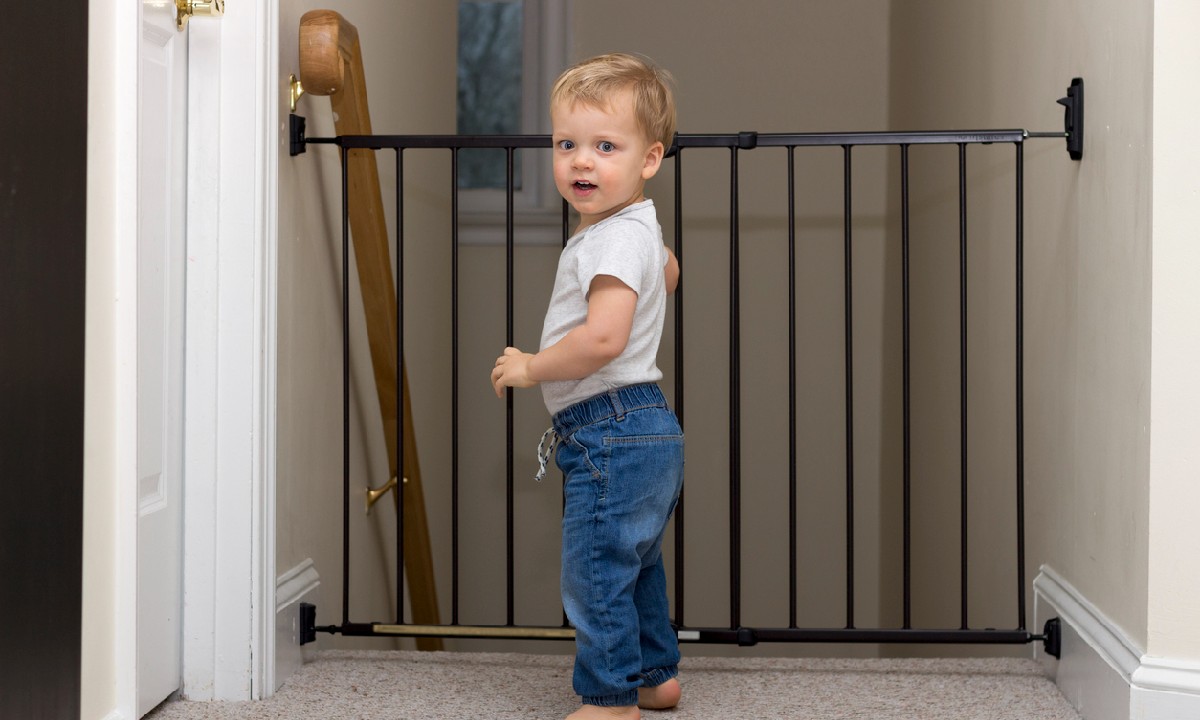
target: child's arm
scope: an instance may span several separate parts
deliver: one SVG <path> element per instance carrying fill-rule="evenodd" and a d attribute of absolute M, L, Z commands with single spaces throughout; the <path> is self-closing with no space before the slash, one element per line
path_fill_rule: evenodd
<path fill-rule="evenodd" d="M 666 292 L 669 294 L 674 293 L 677 287 L 681 272 L 678 261 L 672 250 L 665 246 L 668 254 L 668 261 L 665 267 Z"/>
<path fill-rule="evenodd" d="M 636 292 L 617 278 L 607 275 L 597 275 L 591 282 L 588 298 L 588 313 L 584 323 L 572 329 L 558 342 L 536 354 L 525 353 L 509 346 L 497 360 L 491 375 L 492 384 L 498 397 L 503 397 L 504 387 L 529 387 L 544 381 L 581 379 L 594 373 L 623 352 L 628 341 L 632 327 L 637 298 Z"/>

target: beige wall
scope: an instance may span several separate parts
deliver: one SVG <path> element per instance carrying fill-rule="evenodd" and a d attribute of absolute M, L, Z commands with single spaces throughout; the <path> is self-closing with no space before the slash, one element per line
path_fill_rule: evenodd
<path fill-rule="evenodd" d="M 1054 567 L 1143 647 L 1146 643 L 1150 388 L 1152 11 L 1149 3 L 1101 2 L 1083 8 L 1072 2 L 968 3 L 932 0 L 894 4 L 892 17 L 891 120 L 893 127 L 1024 127 L 1034 130 L 1061 129 L 1063 108 L 1054 104 L 1073 76 L 1083 76 L 1087 84 L 1086 158 L 1080 163 L 1069 162 L 1060 140 L 1029 140 L 1025 152 L 1025 424 L 1029 579 L 1042 562 Z M 981 281 L 972 285 L 971 304 L 981 314 L 994 303 L 1011 306 L 1011 230 L 1004 224 L 1012 212 L 1011 160 L 983 150 L 971 155 L 970 182 L 986 199 L 971 208 L 971 268 L 983 271 Z M 929 310 L 927 327 L 914 334 L 914 344 L 955 344 L 955 249 L 922 239 L 914 252 L 928 253 L 929 262 L 914 266 L 914 302 Z M 1002 343 L 1012 324 L 1000 314 L 990 328 L 972 336 L 972 397 L 987 398 L 990 377 L 1011 378 L 1011 351 Z M 997 396 L 998 417 L 972 416 L 972 470 L 976 478 L 1011 476 L 1011 462 L 974 452 L 992 437 L 1011 435 L 1011 408 Z M 919 195 L 923 212 L 956 212 L 955 186 L 947 180 L 939 193 Z M 1010 499 L 982 498 L 972 505 L 973 518 L 1007 520 Z M 938 434 L 957 433 L 957 419 L 944 400 L 928 411 Z M 914 383 L 934 384 L 957 378 L 956 370 L 930 365 L 915 369 Z M 948 482 L 954 468 L 926 465 L 930 483 Z M 971 598 L 980 615 L 994 612 L 995 602 L 983 592 Z M 946 581 L 922 574 L 922 595 L 937 591 Z M 923 542 L 936 542 L 936 530 L 922 530 Z M 983 555 L 972 555 L 973 568 L 986 566 Z"/>
<path fill-rule="evenodd" d="M 680 132 L 865 130 L 956 125 L 958 115 L 935 111 L 908 124 L 889 119 L 889 62 L 894 35 L 904 31 L 872 2 L 829 6 L 816 2 L 731 8 L 724 3 L 574 6 L 572 60 L 616 48 L 647 53 L 675 73 L 680 89 Z M 800 625 L 835 628 L 845 622 L 845 433 L 843 361 L 841 149 L 797 153 L 797 272 Z M 742 621 L 746 625 L 778 626 L 787 624 L 786 157 L 781 149 L 741 154 L 743 572 Z M 894 226 L 894 158 L 882 149 L 861 149 L 854 154 L 854 306 L 856 624 L 865 627 L 899 623 L 899 325 Z M 724 626 L 728 621 L 728 151 L 688 151 L 685 156 L 686 422 L 689 437 L 687 623 Z M 504 620 L 504 405 L 492 396 L 484 378 L 504 341 L 502 247 L 466 246 L 460 252 L 460 523 L 460 622 L 493 624 Z M 449 418 L 448 256 L 414 241 L 406 259 L 409 274 L 428 285 L 407 294 L 410 379 L 444 616 L 449 616 Z M 957 534 L 949 542 L 931 525 L 957 531 L 957 451 L 956 382 L 927 380 L 914 390 L 941 398 L 930 415 L 916 415 L 934 431 L 917 434 L 917 469 L 938 482 L 916 488 L 915 502 L 947 512 L 940 520 L 918 512 L 915 565 L 917 625 L 944 627 L 957 625 L 957 586 L 940 582 L 957 563 Z M 529 482 L 536 440 L 548 422 L 537 392 L 517 394 L 515 424 L 517 622 L 557 624 L 558 484 Z M 990 523 L 984 509 L 1011 504 L 1004 452 L 980 445 L 972 450 L 980 477 L 972 494 L 974 561 L 988 567 L 993 546 L 1013 547 L 1011 509 Z M 557 253 L 555 247 L 521 246 L 517 258 L 515 337 L 520 347 L 535 347 Z M 1012 626 L 1013 568 L 993 573 L 977 570 L 971 615 L 975 625 Z M 931 345 L 915 351 L 914 360 L 957 365 L 956 339 L 938 336 L 939 320 L 917 330 Z M 393 110 L 372 90 L 377 132 L 405 131 L 416 103 Z M 673 233 L 673 164 L 651 186 L 668 238 Z M 390 536 L 388 515 L 368 522 L 359 546 L 383 563 L 388 553 L 368 548 Z M 772 646 L 757 652 L 820 653 L 876 652 L 871 647 Z M 444 194 L 418 193 L 410 211 L 444 213 Z M 568 645 L 452 643 L 461 648 L 569 650 Z M 664 388 L 673 389 L 673 337 L 669 327 L 663 346 Z M 915 313 L 937 318 L 945 297 L 918 296 Z M 981 333 L 985 354 L 1007 341 L 1003 321 L 992 335 Z M 643 21 L 615 28 L 606 18 L 625 9 Z M 991 375 L 980 369 L 974 397 L 987 396 Z M 336 551 L 335 527 L 328 527 L 321 553 Z M 280 568 L 303 558 L 285 558 L 288 546 L 281 534 Z M 936 208 L 939 186 L 918 200 Z M 956 261 L 941 247 L 933 267 Z M 986 437 L 993 427 L 981 421 L 972 438 Z M 725 42 L 739 48 L 735 54 L 710 51 Z M 1047 105 L 1061 89 L 1056 81 L 1040 104 Z M 332 425 L 322 432 L 326 446 L 338 436 Z M 1007 600 L 1000 609 L 986 599 L 999 594 Z M 280 412 L 290 424 L 306 413 Z M 446 120 L 423 130 L 445 131 Z M 282 371 L 280 387 L 295 387 Z M 693 652 L 725 652 L 709 645 Z M 374 422 L 365 409 L 354 417 Z M 328 163 L 323 177 L 337 177 Z"/>
<path fill-rule="evenodd" d="M 887 15 L 874 3 L 750 3 L 611 3 L 574 5 L 572 60 L 615 49 L 645 53 L 673 72 L 678 81 L 680 133 L 751 131 L 767 132 L 886 128 Z M 740 156 L 742 350 L 743 558 L 742 620 L 747 625 L 787 625 L 787 401 L 786 152 L 761 150 Z M 801 623 L 836 627 L 844 622 L 844 421 L 841 384 L 826 377 L 841 377 L 841 151 L 817 150 L 797 157 L 798 215 L 798 293 L 801 498 Z M 728 151 L 685 152 L 686 405 L 688 558 L 685 619 L 689 625 L 726 625 L 729 619 L 728 560 Z M 485 593 L 466 601 L 480 612 L 503 593 L 503 405 L 488 394 L 485 376 L 503 343 L 503 249 L 471 246 L 462 252 L 468 304 L 464 307 L 462 404 L 469 409 L 466 430 L 476 450 L 464 460 L 464 478 L 492 518 L 470 511 L 476 533 L 463 544 L 487 547 L 464 558 L 463 574 Z M 858 622 L 868 626 L 878 621 L 878 574 L 879 418 L 882 228 L 885 205 L 882 154 L 866 152 L 856 159 L 855 341 L 857 542 L 862 549 L 856 570 Z M 537 392 L 518 393 L 515 439 L 519 592 L 517 602 L 534 621 L 559 622 L 557 594 L 559 492 L 557 479 L 538 486 L 527 479 L 536 465 L 533 449 L 548 420 Z M 552 247 L 519 248 L 515 337 L 521 347 L 536 347 L 558 250 Z M 673 233 L 673 163 L 649 187 L 669 240 Z M 674 387 L 673 332 L 670 319 L 660 356 L 669 395 Z M 755 652 L 825 652 L 826 648 L 773 646 Z M 636 23 L 609 23 L 613 16 L 639 17 Z M 722 652 L 721 648 L 692 646 L 693 653 Z M 727 43 L 738 52 L 713 52 Z M 841 654 L 871 650 L 840 647 Z"/>
<path fill-rule="evenodd" d="M 277 563 L 280 574 L 311 557 L 322 580 L 317 604 L 319 624 L 341 622 L 342 485 L 340 257 L 341 253 L 340 176 L 336 149 L 313 145 L 304 156 L 280 158 L 278 460 Z M 444 132 L 454 124 L 454 64 L 456 16 L 453 3 L 402 4 L 362 2 L 323 3 L 283 2 L 280 9 L 281 88 L 289 73 L 298 73 L 297 36 L 302 13 L 318 7 L 338 11 L 359 29 L 373 126 L 378 132 Z M 361 352 L 352 353 L 351 530 L 351 621 L 393 620 L 395 603 L 395 513 L 386 501 L 368 518 L 361 509 L 364 486 L 384 484 L 389 476 L 371 365 L 365 351 L 365 331 L 359 292 L 352 265 L 351 335 Z M 406 260 L 416 267 L 449 265 L 446 243 L 423 242 L 442 221 L 448 200 L 428 200 L 429 193 L 448 184 L 448 168 L 418 154 L 405 158 L 412 211 L 406 225 Z M 443 304 L 406 305 L 406 334 L 411 347 L 421 348 L 448 323 L 449 311 Z M 426 471 L 437 477 L 438 464 L 430 459 L 446 453 L 434 419 L 446 413 L 441 407 L 418 407 L 418 438 Z M 305 96 L 297 111 L 307 117 L 309 137 L 334 135 L 328 97 Z M 408 351 L 409 374 L 421 385 L 445 386 L 446 369 L 425 353 Z M 389 153 L 379 153 L 381 184 L 390 229 L 394 229 L 395 161 Z M 406 273 L 408 299 L 440 294 L 444 283 L 423 268 Z M 355 644 L 322 636 L 321 643 Z M 366 647 L 382 647 L 380 641 L 358 641 Z M 287 117 L 286 97 L 279 116 Z"/>
<path fill-rule="evenodd" d="M 847 129 L 880 130 L 887 128 L 888 13 L 880 3 L 628 3 L 613 8 L 582 5 L 575 11 L 575 59 L 614 49 L 645 52 L 674 73 L 678 81 L 680 132 L 806 132 Z M 843 378 L 843 310 L 842 157 L 840 149 L 812 149 L 796 153 L 797 242 L 798 558 L 798 624 L 803 627 L 837 627 L 845 624 L 845 420 Z M 739 156 L 741 352 L 742 566 L 741 620 L 747 627 L 788 625 L 787 182 L 786 150 L 762 149 Z M 728 535 L 729 151 L 684 152 L 685 425 L 688 436 L 686 622 L 691 625 L 729 625 Z M 881 325 L 882 218 L 886 207 L 883 153 L 866 149 L 854 157 L 854 307 L 856 624 L 870 627 L 879 624 L 879 546 Z M 673 233 L 673 164 L 649 192 L 658 199 L 665 232 Z M 858 647 L 768 646 L 755 652 L 851 654 L 873 650 Z M 617 28 L 603 21 L 613 11 L 640 19 Z M 726 647 L 692 646 L 693 654 L 738 652 Z M 670 332 L 661 355 L 673 364 Z"/>
<path fill-rule="evenodd" d="M 614 49 L 645 52 L 675 73 L 680 90 L 680 132 L 787 131 L 1024 127 L 1041 131 L 1061 128 L 1060 98 L 1074 75 L 1088 80 L 1088 159 L 1070 162 L 1060 140 L 1030 140 L 1025 147 L 1025 404 L 1027 588 L 1039 565 L 1048 562 L 1143 646 L 1148 640 L 1150 474 L 1151 9 L 1113 1 L 1086 13 L 1067 2 L 992 5 L 943 1 L 880 3 L 636 3 L 574 4 L 572 59 Z M 913 242 L 914 482 L 914 623 L 928 627 L 958 623 L 958 396 L 956 156 L 953 147 L 913 150 Z M 975 146 L 969 151 L 970 217 L 970 625 L 1011 627 L 1015 618 L 1013 404 L 1013 149 Z M 855 467 L 858 625 L 899 621 L 900 302 L 897 160 L 894 152 L 861 150 L 854 155 Z M 831 150 L 797 153 L 798 278 L 801 626 L 838 626 L 844 619 L 844 415 L 842 391 L 841 154 Z M 743 622 L 762 626 L 786 623 L 786 289 L 785 175 L 782 150 L 742 154 Z M 312 555 L 325 581 L 321 618 L 336 618 L 340 539 L 325 515 L 339 502 L 327 476 L 336 477 L 336 387 L 319 387 L 336 367 L 336 276 L 336 216 L 306 200 L 293 221 L 281 217 L 281 306 L 295 313 L 281 320 L 280 571 Z M 685 155 L 685 253 L 689 538 L 687 623 L 724 625 L 728 619 L 727 551 L 728 153 L 690 150 Z M 475 245 L 460 250 L 460 622 L 502 623 L 504 588 L 504 405 L 490 394 L 485 377 L 504 340 L 503 248 Z M 444 243 L 448 177 L 444 160 L 411 153 L 406 295 L 407 355 L 444 620 L 449 618 L 450 564 L 449 250 Z M 377 132 L 444 132 L 453 127 L 453 16 L 373 7 L 344 8 L 362 30 Z M 548 421 L 537 392 L 517 393 L 515 424 L 517 622 L 557 624 L 558 481 L 533 484 L 534 447 Z M 517 258 L 515 337 L 519 347 L 535 347 L 558 250 L 521 245 Z M 332 152 L 314 148 L 305 159 L 283 159 L 283 186 L 336 208 Z M 356 550 L 383 581 L 392 521 L 387 511 L 355 523 Z M 382 482 L 382 440 L 370 429 L 354 445 L 371 482 Z M 366 364 L 356 364 L 356 423 L 374 424 Z M 673 165 L 649 189 L 671 236 Z M 455 643 L 455 648 L 569 651 L 568 645 Z M 310 135 L 329 134 L 320 98 L 307 98 Z M 762 647 L 755 652 L 875 652 L 866 648 Z M 661 353 L 668 392 L 674 387 L 671 328 Z M 1159 642 L 1169 649 L 1167 622 L 1188 608 L 1167 602 Z M 365 593 L 386 609 L 389 579 Z M 380 157 L 387 198 L 391 163 Z M 612 16 L 637 16 L 638 23 L 608 23 Z"/>
<path fill-rule="evenodd" d="M 618 48 L 649 53 L 678 76 L 682 132 L 785 131 L 886 128 L 888 18 L 875 3 L 806 3 L 731 9 L 723 3 L 574 5 L 572 58 Z M 336 221 L 336 166 L 328 149 L 314 148 L 303 158 L 282 160 L 280 203 L 297 192 L 304 200 L 281 212 L 279 571 L 312 556 L 322 576 L 321 619 L 337 619 L 340 558 L 337 481 L 340 476 L 338 408 L 337 381 Z M 743 617 L 746 624 L 786 625 L 786 514 L 779 501 L 787 496 L 786 407 L 786 299 L 785 156 L 782 150 L 743 155 L 742 214 L 744 534 Z M 797 159 L 818 171 L 798 173 L 800 375 L 802 491 L 801 592 L 803 624 L 836 626 L 844 622 L 844 420 L 840 387 L 823 379 L 841 371 L 841 304 L 824 298 L 841 296 L 840 152 L 825 150 Z M 689 154 L 685 186 L 689 223 L 684 264 L 688 294 L 688 348 L 689 518 L 688 623 L 724 624 L 728 619 L 727 529 L 727 330 L 727 157 L 721 151 Z M 503 248 L 474 245 L 460 251 L 460 622 L 503 623 L 505 583 L 505 494 L 504 405 L 492 395 L 485 376 L 505 342 Z M 444 620 L 449 620 L 451 517 L 449 270 L 445 157 L 417 171 L 421 153 L 410 153 L 408 207 L 414 215 L 407 226 L 406 355 Z M 866 152 L 855 158 L 857 225 L 855 229 L 856 465 L 859 543 L 857 620 L 867 626 L 878 621 L 879 468 L 880 428 L 882 220 L 885 210 L 882 154 Z M 453 18 L 397 18 L 364 4 L 334 8 L 356 21 L 362 35 L 376 132 L 446 132 L 453 128 Z M 516 621 L 554 625 L 562 621 L 557 592 L 560 496 L 557 480 L 532 483 L 536 443 L 548 420 L 538 392 L 518 393 L 515 417 Z M 519 347 L 536 347 L 558 249 L 535 245 L 518 247 L 514 333 Z M 369 428 L 354 440 L 355 467 L 371 456 L 371 482 L 381 482 L 381 441 L 376 434 L 366 365 L 356 364 L 356 420 Z M 392 517 L 387 510 L 366 521 L 354 516 L 354 556 L 384 579 Z M 449 643 L 455 648 L 569 651 L 569 644 Z M 321 98 L 305 98 L 310 137 L 330 133 Z M 670 235 L 670 169 L 651 189 Z M 670 332 L 664 342 L 665 388 L 674 387 Z M 361 594 L 369 608 L 384 600 L 385 587 L 374 586 Z M 710 52 L 729 37 L 740 44 L 737 56 Z M 640 16 L 643 22 L 618 26 L 606 21 L 613 13 Z M 390 198 L 391 164 L 380 154 L 385 197 Z M 283 27 L 295 26 L 302 9 L 287 6 Z M 420 26 L 421 43 L 392 35 Z M 814 652 L 814 648 L 772 648 L 766 651 Z M 355 608 L 353 618 L 378 617 Z M 409 74 L 419 56 L 423 73 Z"/>

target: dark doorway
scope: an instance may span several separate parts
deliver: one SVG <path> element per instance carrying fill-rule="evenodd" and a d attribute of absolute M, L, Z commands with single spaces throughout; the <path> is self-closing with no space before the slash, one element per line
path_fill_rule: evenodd
<path fill-rule="evenodd" d="M 0 28 L 0 269 L 0 533 L 0 617 L 5 622 L 0 652 L 0 718 L 79 718 L 80 708 L 83 494 L 83 456 L 88 2 L 73 0 L 67 6 L 25 2 L 11 5 Z"/>

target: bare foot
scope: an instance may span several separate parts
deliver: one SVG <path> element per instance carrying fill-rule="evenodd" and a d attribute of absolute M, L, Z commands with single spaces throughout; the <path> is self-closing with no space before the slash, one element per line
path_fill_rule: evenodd
<path fill-rule="evenodd" d="M 566 720 L 610 720 L 617 718 L 624 720 L 640 720 L 640 712 L 637 706 L 615 706 L 611 707 L 590 705 L 584 704 L 580 709 L 568 716 Z"/>
<path fill-rule="evenodd" d="M 681 689 L 677 679 L 672 678 L 657 686 L 649 688 L 639 688 L 638 707 L 644 709 L 667 709 L 675 707 L 680 701 Z"/>

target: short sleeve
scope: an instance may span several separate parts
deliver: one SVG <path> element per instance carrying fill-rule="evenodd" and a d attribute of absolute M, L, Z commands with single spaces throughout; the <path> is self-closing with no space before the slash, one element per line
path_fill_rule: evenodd
<path fill-rule="evenodd" d="M 618 221 L 607 225 L 588 237 L 580 252 L 576 269 L 578 282 L 585 296 L 589 293 L 592 280 L 598 275 L 609 275 L 617 278 L 640 295 L 645 290 L 648 271 L 661 271 L 659 254 L 655 252 L 657 242 L 640 222 Z"/>

